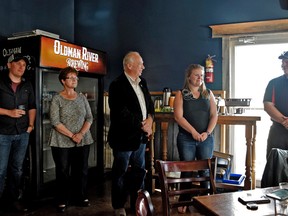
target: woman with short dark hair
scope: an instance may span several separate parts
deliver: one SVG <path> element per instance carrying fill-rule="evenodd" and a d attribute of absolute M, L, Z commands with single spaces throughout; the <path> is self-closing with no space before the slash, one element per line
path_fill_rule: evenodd
<path fill-rule="evenodd" d="M 59 76 L 59 82 L 63 85 L 64 89 L 52 98 L 50 109 L 50 117 L 52 128 L 49 143 L 52 149 L 52 153 L 56 168 L 56 177 L 57 191 L 56 189 L 57 208 L 59 212 L 64 212 L 68 202 L 68 198 L 71 197 L 75 204 L 85 207 L 90 205 L 89 201 L 86 194 L 86 190 L 88 170 L 88 161 L 90 146 L 94 141 L 90 132 L 90 127 L 93 121 L 92 113 L 87 98 L 81 93 L 77 93 L 75 90 L 78 84 L 78 71 L 70 66 L 61 70 Z"/>

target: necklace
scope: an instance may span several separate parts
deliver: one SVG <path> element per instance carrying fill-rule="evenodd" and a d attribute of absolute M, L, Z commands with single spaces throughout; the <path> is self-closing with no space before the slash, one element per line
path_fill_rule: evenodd
<path fill-rule="evenodd" d="M 198 98 L 194 98 L 194 97 L 191 91 L 187 89 L 183 89 L 182 91 L 183 99 L 186 100 L 195 100 Z"/>

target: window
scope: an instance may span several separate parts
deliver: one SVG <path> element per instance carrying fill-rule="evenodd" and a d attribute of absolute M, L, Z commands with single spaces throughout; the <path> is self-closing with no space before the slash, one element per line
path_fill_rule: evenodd
<path fill-rule="evenodd" d="M 223 56 L 226 56 L 223 61 L 223 66 L 225 69 L 223 75 L 223 89 L 227 91 L 230 98 L 252 98 L 250 106 L 245 109 L 244 115 L 250 115 L 261 116 L 261 121 L 257 123 L 256 152 L 256 185 L 259 185 L 266 162 L 266 149 L 268 133 L 271 123 L 269 116 L 263 109 L 263 103 L 262 103 L 264 92 L 269 80 L 277 76 L 279 76 L 284 73 L 281 68 L 281 61 L 277 58 L 282 52 L 288 50 L 288 33 L 278 33 L 274 34 L 261 34 L 237 37 L 229 37 L 223 38 Z M 230 151 L 234 156 L 234 173 L 245 173 L 245 156 L 246 148 L 244 134 L 244 128 L 231 126 L 229 144 L 230 142 Z"/>

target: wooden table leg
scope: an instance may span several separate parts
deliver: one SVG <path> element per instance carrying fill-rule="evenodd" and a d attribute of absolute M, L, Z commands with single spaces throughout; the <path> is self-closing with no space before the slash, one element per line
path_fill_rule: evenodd
<path fill-rule="evenodd" d="M 155 139 L 154 137 L 156 126 L 155 127 L 156 123 L 154 122 L 153 121 L 152 130 L 152 134 L 150 142 L 150 151 L 151 167 L 151 192 L 154 193 L 155 189 L 155 179 L 154 177 L 155 173 L 154 160 L 155 154 L 154 149 Z"/>
<path fill-rule="evenodd" d="M 161 126 L 162 138 L 162 160 L 166 161 L 168 157 L 167 158 L 168 152 L 167 154 L 168 150 L 168 127 L 169 123 L 167 122 L 161 122 Z"/>
<path fill-rule="evenodd" d="M 256 170 L 255 172 L 256 168 L 256 129 L 257 129 L 256 125 L 257 124 L 253 125 L 253 131 L 252 136 L 253 134 L 252 141 L 252 189 L 255 189 L 256 187 Z"/>
<path fill-rule="evenodd" d="M 245 133 L 246 141 L 246 145 L 247 149 L 246 154 L 246 170 L 245 174 L 246 176 L 244 184 L 244 189 L 247 190 L 251 190 L 252 188 L 252 182 L 251 178 L 252 168 L 252 129 L 253 131 L 252 126 L 251 124 L 247 124 L 245 128 L 246 129 Z"/>

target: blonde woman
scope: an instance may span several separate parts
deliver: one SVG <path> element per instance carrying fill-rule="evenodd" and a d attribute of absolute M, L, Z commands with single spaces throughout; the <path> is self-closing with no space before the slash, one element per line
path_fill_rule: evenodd
<path fill-rule="evenodd" d="M 199 159 L 206 159 L 212 157 L 214 148 L 214 138 L 212 133 L 217 122 L 217 109 L 215 99 L 212 91 L 206 88 L 203 78 L 204 78 L 204 67 L 197 64 L 191 64 L 186 70 L 184 86 L 182 90 L 179 90 L 176 94 L 174 104 L 174 117 L 179 126 L 179 132 L 177 136 L 177 144 L 180 160 L 185 161 L 189 161 Z M 187 206 L 178 207 L 178 212 L 183 214 L 186 212 Z M 192 198 L 188 195 L 178 197 L 181 200 L 188 200 Z M 191 185 L 184 185 L 181 187 L 186 188 L 191 187 Z M 183 175 L 190 175 L 190 173 L 185 173 Z"/>

